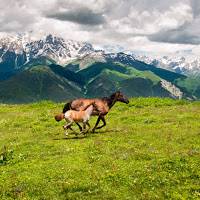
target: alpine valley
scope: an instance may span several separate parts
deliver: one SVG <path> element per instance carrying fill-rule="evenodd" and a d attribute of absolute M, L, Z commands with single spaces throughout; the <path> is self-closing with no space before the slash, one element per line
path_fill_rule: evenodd
<path fill-rule="evenodd" d="M 28 35 L 6 36 L 0 39 L 0 102 L 5 103 L 26 103 L 41 100 L 63 101 L 79 97 L 100 97 L 109 95 L 116 90 L 120 90 L 129 97 L 149 96 L 168 97 L 182 99 L 182 98 L 194 100 L 200 98 L 200 80 L 199 76 L 193 76 L 192 73 L 186 73 L 189 68 L 185 67 L 184 63 L 184 59 L 177 61 L 170 61 L 165 59 L 162 63 L 160 60 L 149 60 L 144 57 L 139 57 L 121 52 L 117 53 L 107 53 L 103 50 L 95 50 L 91 44 L 83 42 L 79 42 L 68 40 L 52 35 L 48 35 L 39 40 L 31 40 Z M 198 70 L 198 63 L 193 62 L 194 70 Z"/>

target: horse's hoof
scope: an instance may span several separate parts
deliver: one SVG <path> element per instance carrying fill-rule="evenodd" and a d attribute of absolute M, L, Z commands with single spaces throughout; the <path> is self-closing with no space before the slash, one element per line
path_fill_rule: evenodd
<path fill-rule="evenodd" d="M 82 131 L 79 133 L 85 135 L 87 133 L 84 131 Z"/>
<path fill-rule="evenodd" d="M 68 136 L 70 134 L 67 132 L 65 132 L 65 136 Z"/>
<path fill-rule="evenodd" d="M 88 132 L 88 131 L 86 131 L 82 133 L 84 134 L 82 135 L 86 135 Z"/>

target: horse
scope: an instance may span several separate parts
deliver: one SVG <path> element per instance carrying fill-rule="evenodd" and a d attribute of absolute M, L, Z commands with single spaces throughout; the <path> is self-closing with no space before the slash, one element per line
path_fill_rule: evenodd
<path fill-rule="evenodd" d="M 94 133 L 96 129 L 100 129 L 106 125 L 105 117 L 106 115 L 115 104 L 117 101 L 128 104 L 129 102 L 128 98 L 125 96 L 119 91 L 118 91 L 109 96 L 110 97 L 96 98 L 92 98 L 90 99 L 86 98 L 82 98 L 76 99 L 72 101 L 65 104 L 63 109 L 63 113 L 71 109 L 71 110 L 82 111 L 86 109 L 89 105 L 94 104 L 96 105 L 92 112 L 93 117 L 94 116 L 98 116 L 98 118 L 94 127 L 92 130 L 93 134 Z M 77 123 L 76 123 L 79 127 L 80 131 L 82 131 L 82 127 Z M 101 120 L 103 123 L 103 125 L 99 126 L 98 125 Z"/>
<path fill-rule="evenodd" d="M 55 116 L 55 120 L 58 121 L 60 121 L 64 119 L 68 122 L 67 124 L 63 126 L 64 130 L 69 129 L 73 131 L 73 129 L 71 127 L 74 122 L 81 122 L 83 123 L 83 127 L 84 129 L 81 133 L 83 132 L 85 135 L 86 125 L 90 128 L 89 120 L 93 111 L 94 107 L 93 103 L 84 110 L 83 111 L 69 110 L 64 113 L 59 114 Z M 67 131 L 66 134 L 67 135 L 68 135 Z M 88 132 L 89 128 L 87 131 Z"/>

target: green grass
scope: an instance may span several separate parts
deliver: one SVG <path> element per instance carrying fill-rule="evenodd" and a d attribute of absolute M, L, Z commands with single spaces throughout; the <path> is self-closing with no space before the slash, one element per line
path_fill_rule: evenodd
<path fill-rule="evenodd" d="M 63 104 L 57 104 L 50 102 L 45 102 L 23 105 L 0 105 L 0 199 L 4 200 L 15 199 L 47 199 L 51 200 L 74 199 L 184 199 L 200 199 L 200 193 L 200 103 L 156 98 L 135 98 L 128 105 L 117 103 L 107 115 L 107 126 L 96 133 L 83 137 L 75 138 L 73 134 L 66 139 L 62 128 L 63 122 L 57 123 L 52 116 L 62 110 Z M 90 123 L 94 125 L 96 119 L 94 117 Z"/>

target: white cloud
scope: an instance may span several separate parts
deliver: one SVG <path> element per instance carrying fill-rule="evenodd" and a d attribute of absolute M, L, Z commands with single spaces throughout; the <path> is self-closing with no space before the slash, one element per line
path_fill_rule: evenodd
<path fill-rule="evenodd" d="M 52 33 L 63 37 L 67 39 L 71 39 L 91 42 L 97 45 L 110 44 L 123 46 L 127 49 L 138 49 L 152 51 L 162 51 L 169 52 L 181 49 L 196 48 L 197 50 L 200 43 L 200 32 L 198 28 L 200 25 L 200 0 L 168 0 L 164 1 L 152 0 L 90 0 L 85 1 L 79 0 L 17 0 L 0 0 L 0 32 L 9 33 L 14 33 L 30 31 L 37 37 L 45 34 Z"/>

